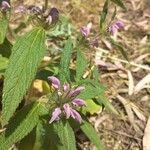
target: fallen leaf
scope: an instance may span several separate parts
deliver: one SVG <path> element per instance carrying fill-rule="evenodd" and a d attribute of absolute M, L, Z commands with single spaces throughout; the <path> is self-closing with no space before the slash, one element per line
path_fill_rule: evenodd
<path fill-rule="evenodd" d="M 145 128 L 143 139 L 143 150 L 150 150 L 150 118 L 149 116 L 146 127 Z"/>

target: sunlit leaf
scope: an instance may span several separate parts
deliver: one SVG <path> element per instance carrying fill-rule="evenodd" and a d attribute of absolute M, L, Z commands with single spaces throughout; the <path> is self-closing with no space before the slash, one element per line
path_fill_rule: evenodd
<path fill-rule="evenodd" d="M 8 20 L 4 14 L 0 13 L 0 44 L 2 44 L 3 43 L 6 36 L 7 29 L 8 25 Z"/>
<path fill-rule="evenodd" d="M 70 80 L 70 72 L 69 67 L 72 53 L 73 47 L 72 40 L 70 39 L 68 39 L 63 50 L 61 58 L 60 67 L 60 80 L 63 82 Z"/>
<path fill-rule="evenodd" d="M 21 101 L 31 83 L 36 73 L 37 68 L 45 52 L 45 44 L 44 46 L 45 40 L 45 31 L 41 28 L 35 28 L 30 32 L 19 38 L 17 40 L 13 47 L 12 51 L 12 55 L 10 57 L 10 61 L 7 69 L 5 75 L 4 85 L 3 96 L 2 105 L 3 103 L 2 115 L 3 123 L 7 123 L 7 122 L 13 114 L 16 109 Z"/>
<path fill-rule="evenodd" d="M 77 55 L 76 70 L 76 79 L 77 81 L 80 80 L 83 75 L 83 74 L 87 67 L 88 63 L 83 53 L 79 48 L 77 51 Z"/>

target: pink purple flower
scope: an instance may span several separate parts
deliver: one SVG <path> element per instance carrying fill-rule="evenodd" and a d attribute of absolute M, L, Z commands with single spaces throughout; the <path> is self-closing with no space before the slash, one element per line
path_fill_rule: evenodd
<path fill-rule="evenodd" d="M 81 33 L 84 37 L 88 37 L 91 31 L 92 23 L 90 23 L 86 26 L 81 27 L 80 31 Z"/>
<path fill-rule="evenodd" d="M 67 118 L 65 119 L 69 119 L 70 117 L 74 119 L 80 123 L 82 122 L 82 119 L 78 111 L 75 110 L 76 107 L 79 107 L 86 106 L 86 104 L 84 100 L 79 98 L 75 98 L 85 89 L 83 86 L 80 86 L 76 88 L 71 89 L 70 85 L 67 83 L 66 83 L 63 85 L 62 86 L 58 78 L 54 77 L 55 76 L 51 76 L 47 78 L 52 82 L 52 85 L 59 98 L 60 102 L 60 105 L 58 101 L 57 103 L 58 107 L 56 107 L 52 113 L 52 116 L 49 122 L 50 123 L 51 123 L 60 119 L 60 115 L 63 115 Z"/>
<path fill-rule="evenodd" d="M 109 26 L 108 31 L 114 35 L 116 32 L 119 32 L 117 31 L 124 28 L 124 23 L 121 21 L 117 21 L 115 22 L 111 25 Z"/>
<path fill-rule="evenodd" d="M 5 12 L 9 10 L 11 8 L 10 4 L 6 1 L 2 1 L 1 6 L 1 10 Z"/>

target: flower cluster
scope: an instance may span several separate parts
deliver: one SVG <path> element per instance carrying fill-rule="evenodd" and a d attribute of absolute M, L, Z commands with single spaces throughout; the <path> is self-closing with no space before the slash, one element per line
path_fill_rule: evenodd
<path fill-rule="evenodd" d="M 117 33 L 118 31 L 119 30 L 124 28 L 124 23 L 121 21 L 117 21 L 113 23 L 109 26 L 108 31 L 113 35 Z"/>
<path fill-rule="evenodd" d="M 89 47 L 93 48 L 98 47 L 98 39 L 94 38 L 95 39 L 90 39 L 88 38 L 90 34 L 92 26 L 92 23 L 88 23 L 87 26 L 85 26 L 81 27 L 80 31 L 82 35 L 86 41 Z"/>
<path fill-rule="evenodd" d="M 59 19 L 59 12 L 56 8 L 52 8 L 48 10 L 44 11 L 43 10 L 43 9 L 37 6 L 33 5 L 29 6 L 25 6 L 21 5 L 20 7 L 19 5 L 15 11 L 15 13 L 19 13 L 28 14 L 30 16 L 32 16 L 32 20 L 34 18 L 41 22 L 42 24 L 46 24 L 43 26 L 55 25 Z"/>
<path fill-rule="evenodd" d="M 57 92 L 58 98 L 57 107 L 53 110 L 51 119 L 50 119 L 49 123 L 52 123 L 53 121 L 57 121 L 59 120 L 61 115 L 65 115 L 68 120 L 70 117 L 76 120 L 80 123 L 82 122 L 82 119 L 80 115 L 75 109 L 75 107 L 80 106 L 78 107 L 86 106 L 86 104 L 84 100 L 76 97 L 85 89 L 85 88 L 81 86 L 74 89 L 72 89 L 68 83 L 66 83 L 63 85 L 61 85 L 60 80 L 57 78 L 53 76 L 48 77 L 52 84 L 53 89 L 54 87 L 56 94 Z"/>
<path fill-rule="evenodd" d="M 2 1 L 1 3 L 1 7 L 0 7 L 2 12 L 6 12 L 10 10 L 11 6 L 10 5 L 7 1 Z"/>

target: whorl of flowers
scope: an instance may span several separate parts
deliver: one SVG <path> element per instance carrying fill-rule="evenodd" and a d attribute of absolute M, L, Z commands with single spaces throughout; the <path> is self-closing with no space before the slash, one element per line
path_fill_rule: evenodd
<path fill-rule="evenodd" d="M 83 86 L 80 86 L 76 88 L 71 88 L 69 84 L 67 83 L 66 83 L 63 85 L 61 85 L 60 80 L 57 78 L 53 76 L 48 77 L 52 84 L 53 89 L 54 87 L 56 94 L 57 92 L 58 98 L 57 103 L 57 107 L 53 110 L 51 118 L 49 122 L 50 123 L 55 122 L 53 121 L 58 121 L 63 115 L 67 118 L 65 119 L 69 119 L 70 117 L 74 119 L 80 123 L 82 122 L 82 119 L 79 113 L 75 108 L 78 107 L 86 106 L 86 104 L 84 100 L 76 97 L 85 89 Z"/>

